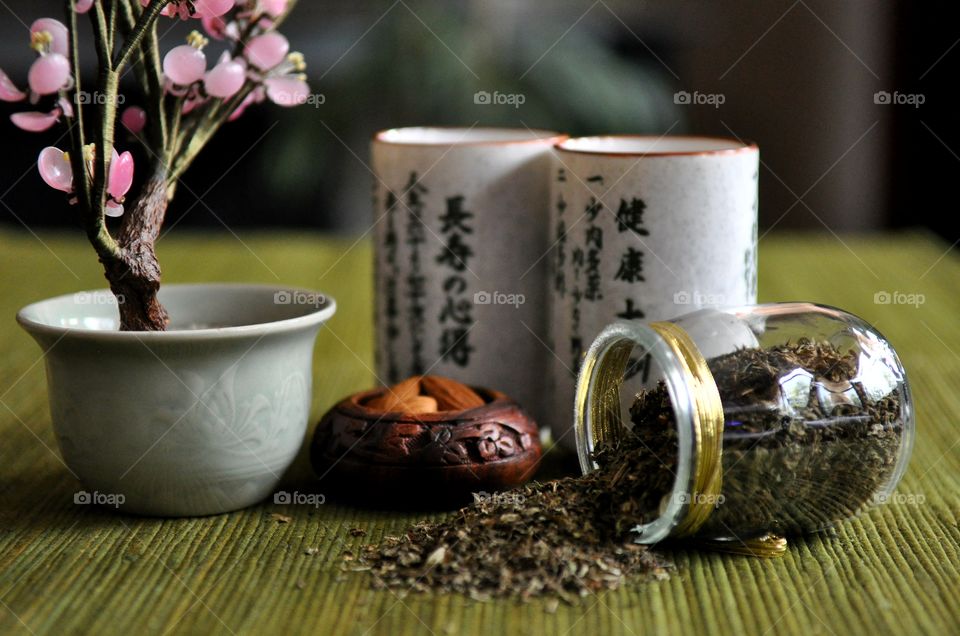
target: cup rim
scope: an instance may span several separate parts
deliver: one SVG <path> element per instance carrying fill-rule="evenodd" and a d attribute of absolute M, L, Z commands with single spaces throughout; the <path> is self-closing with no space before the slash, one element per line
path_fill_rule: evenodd
<path fill-rule="evenodd" d="M 753 141 L 731 137 L 703 135 L 656 135 L 634 134 L 612 134 L 608 135 L 593 135 L 577 137 L 569 137 L 555 145 L 556 151 L 564 153 L 611 157 L 646 157 L 651 158 L 685 156 L 718 156 L 742 154 L 760 151 L 757 143 Z M 706 142 L 725 142 L 738 146 L 733 148 L 682 151 L 678 150 L 648 151 L 613 151 L 606 149 L 572 148 L 567 145 L 573 142 L 582 142 L 588 140 L 616 140 L 631 141 L 648 140 L 656 142 L 666 140 L 700 140 Z"/>
<path fill-rule="evenodd" d="M 378 131 L 373 136 L 373 142 L 388 145 L 410 147 L 463 147 L 513 145 L 530 144 L 542 144 L 554 147 L 570 138 L 568 134 L 552 130 L 536 128 L 521 128 L 492 126 L 488 127 L 444 125 L 440 126 L 410 126 L 389 128 Z M 414 131 L 430 131 L 453 132 L 459 131 L 463 133 L 464 139 L 457 141 L 407 141 L 387 138 L 392 134 L 413 132 Z M 482 132 L 491 134 L 500 133 L 532 133 L 534 136 L 512 139 L 467 139 L 467 135 Z"/>
<path fill-rule="evenodd" d="M 20 309 L 15 316 L 17 321 L 30 335 L 47 335 L 59 338 L 67 337 L 93 340 L 122 342 L 150 340 L 155 341 L 162 340 L 168 343 L 255 337 L 290 332 L 312 327 L 317 327 L 336 313 L 336 302 L 334 298 L 321 292 L 304 288 L 265 284 L 221 283 L 192 283 L 188 284 L 170 284 L 161 286 L 160 295 L 166 290 L 176 291 L 205 290 L 219 292 L 268 291 L 321 295 L 324 301 L 302 315 L 265 322 L 218 327 L 210 327 L 194 329 L 176 329 L 161 331 L 123 331 L 51 324 L 34 317 L 43 306 L 65 301 L 76 300 L 78 294 L 107 295 L 113 293 L 108 289 L 88 290 L 59 295 L 32 303 Z"/>

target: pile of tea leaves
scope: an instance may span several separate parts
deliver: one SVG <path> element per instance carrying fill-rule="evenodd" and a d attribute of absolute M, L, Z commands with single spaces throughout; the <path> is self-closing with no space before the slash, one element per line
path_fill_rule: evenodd
<path fill-rule="evenodd" d="M 675 417 L 663 382 L 637 396 L 630 410 L 632 430 L 596 446 L 594 458 L 599 468 L 584 476 L 533 484 L 475 502 L 437 523 L 419 522 L 400 536 L 388 536 L 381 542 L 344 555 L 346 569 L 370 571 L 374 587 L 418 591 L 459 592 L 475 598 L 547 596 L 573 603 L 592 592 L 619 587 L 629 580 L 666 579 L 674 566 L 659 553 L 635 542 L 635 528 L 656 518 L 672 488 L 678 453 Z M 902 434 L 900 393 L 862 385 L 856 354 L 823 342 L 801 341 L 766 348 L 745 348 L 708 360 L 724 409 L 722 497 L 700 531 L 700 537 L 724 537 L 735 527 L 737 536 L 745 538 L 773 532 L 786 535 L 817 530 L 857 513 L 894 470 Z"/>
<path fill-rule="evenodd" d="M 663 555 L 635 542 L 631 527 L 655 517 L 662 496 L 671 487 L 676 453 L 673 427 L 661 429 L 662 435 L 648 434 L 645 440 L 632 436 L 598 447 L 595 457 L 600 468 L 585 476 L 538 483 L 477 500 L 439 523 L 418 522 L 400 536 L 387 536 L 380 544 L 363 546 L 359 554 L 345 553 L 345 569 L 370 571 L 374 587 L 416 591 L 459 592 L 481 601 L 500 596 L 527 599 L 541 595 L 573 604 L 591 593 L 620 587 L 627 581 L 664 580 L 674 567 Z M 640 399 L 633 408 L 636 417 L 662 416 L 659 392 L 654 403 Z M 663 463 L 647 451 L 648 444 L 665 442 L 674 446 L 662 450 Z"/>

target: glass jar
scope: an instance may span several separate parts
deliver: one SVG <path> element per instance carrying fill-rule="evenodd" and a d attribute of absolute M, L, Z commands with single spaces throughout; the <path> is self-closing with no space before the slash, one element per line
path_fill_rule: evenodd
<path fill-rule="evenodd" d="M 708 540 L 737 552 L 770 555 L 783 551 L 787 535 L 818 531 L 854 515 L 869 504 L 885 500 L 903 476 L 915 435 L 913 409 L 905 372 L 892 346 L 867 322 L 835 308 L 807 303 L 779 303 L 726 309 L 703 309 L 666 322 L 623 321 L 611 324 L 602 331 L 586 354 L 577 385 L 575 423 L 579 458 L 584 474 L 597 468 L 598 449 L 632 442 L 643 459 L 655 458 L 674 478 L 660 479 L 662 493 L 636 492 L 654 503 L 634 528 L 639 543 L 655 543 L 668 538 L 687 537 Z M 669 445 L 645 440 L 669 439 Z"/>

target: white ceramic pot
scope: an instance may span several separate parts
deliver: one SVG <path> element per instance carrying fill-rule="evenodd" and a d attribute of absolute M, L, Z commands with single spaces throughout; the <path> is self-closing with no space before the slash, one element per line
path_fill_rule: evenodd
<path fill-rule="evenodd" d="M 320 325 L 336 312 L 334 300 L 312 291 L 256 285 L 203 284 L 162 286 L 159 297 L 173 319 L 166 332 L 118 332 L 117 300 L 106 290 L 61 296 L 27 306 L 16 317 L 44 351 L 53 428 L 65 462 L 88 490 L 79 499 L 116 503 L 121 511 L 160 516 L 189 516 L 221 513 L 254 504 L 271 493 L 297 454 L 304 438 L 310 410 L 313 344 Z"/>

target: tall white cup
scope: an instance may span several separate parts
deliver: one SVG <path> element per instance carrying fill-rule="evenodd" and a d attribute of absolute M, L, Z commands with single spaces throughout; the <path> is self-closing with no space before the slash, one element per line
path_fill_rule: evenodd
<path fill-rule="evenodd" d="M 552 184 L 549 290 L 551 345 L 555 354 L 549 360 L 548 393 L 552 410 L 548 416 L 555 438 L 567 447 L 576 447 L 572 431 L 575 382 L 583 354 L 603 327 L 618 319 L 664 320 L 702 308 L 756 303 L 757 188 L 759 156 L 758 146 L 730 139 L 705 137 L 605 136 L 568 139 L 558 145 Z"/>
<path fill-rule="evenodd" d="M 445 375 L 470 384 L 498 389 L 517 399 L 540 423 L 544 423 L 547 346 L 545 301 L 552 147 L 567 137 L 551 131 L 490 128 L 399 128 L 377 133 L 371 146 L 375 185 L 376 342 L 377 374 L 382 382 L 391 383 L 413 374 L 431 373 Z"/>

